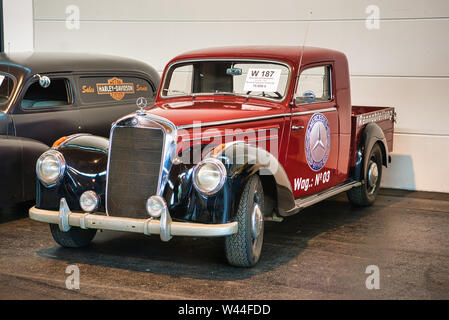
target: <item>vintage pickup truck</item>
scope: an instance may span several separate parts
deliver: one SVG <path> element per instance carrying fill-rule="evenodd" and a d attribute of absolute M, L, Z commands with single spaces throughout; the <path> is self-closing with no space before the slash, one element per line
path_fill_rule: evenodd
<path fill-rule="evenodd" d="M 262 247 L 265 221 L 278 221 L 322 200 L 346 191 L 350 202 L 359 206 L 368 206 L 374 202 L 378 193 L 383 166 L 389 166 L 393 140 L 394 108 L 351 106 L 350 83 L 347 59 L 343 53 L 326 49 L 307 47 L 268 46 L 264 47 L 230 47 L 207 49 L 185 53 L 171 60 L 164 71 L 161 84 L 154 104 L 147 108 L 144 99 L 138 99 L 139 110 L 113 123 L 109 139 L 86 134 L 62 138 L 38 159 L 36 169 L 38 178 L 36 206 L 28 211 L 32 219 L 48 223 L 55 241 L 64 247 L 81 247 L 90 243 L 98 229 L 158 234 L 164 242 L 174 236 L 225 236 L 225 252 L 230 265 L 248 267 L 258 263 Z"/>

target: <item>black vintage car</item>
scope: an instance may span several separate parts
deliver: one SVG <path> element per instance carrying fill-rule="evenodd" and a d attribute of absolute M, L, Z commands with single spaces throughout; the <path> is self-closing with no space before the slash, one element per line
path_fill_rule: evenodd
<path fill-rule="evenodd" d="M 136 110 L 136 97 L 146 97 L 148 101 L 152 101 L 158 88 L 160 80 L 159 74 L 151 66 L 135 60 L 119 57 L 84 54 L 52 53 L 35 53 L 29 54 L 0 54 L 0 207 L 10 207 L 15 204 L 26 202 L 35 199 L 35 164 L 39 156 L 61 137 L 83 132 L 108 137 L 111 123 L 118 118 Z"/>

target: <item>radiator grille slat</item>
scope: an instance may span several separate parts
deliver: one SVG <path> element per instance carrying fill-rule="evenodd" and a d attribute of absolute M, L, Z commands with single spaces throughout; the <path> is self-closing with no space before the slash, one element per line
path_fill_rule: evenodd
<path fill-rule="evenodd" d="M 116 127 L 113 132 L 111 145 L 108 174 L 107 203 L 107 208 L 109 216 L 115 216 L 135 218 L 147 218 L 145 207 L 146 200 L 151 195 L 155 195 L 157 190 L 163 145 L 164 135 L 162 130 L 158 129 L 135 128 L 131 127 Z"/>

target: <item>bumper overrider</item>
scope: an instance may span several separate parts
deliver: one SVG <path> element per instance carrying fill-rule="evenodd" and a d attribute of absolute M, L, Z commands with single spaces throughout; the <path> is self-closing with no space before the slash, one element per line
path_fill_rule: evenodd
<path fill-rule="evenodd" d="M 159 220 L 154 218 L 142 219 L 109 216 L 102 214 L 71 212 L 65 199 L 61 197 L 59 211 L 40 209 L 33 206 L 29 211 L 30 218 L 37 221 L 54 224 L 58 224 L 61 231 L 65 232 L 69 231 L 72 227 L 79 227 L 83 229 L 96 229 L 142 233 L 146 235 L 159 234 L 162 241 L 169 241 L 174 236 L 214 237 L 231 235 L 237 232 L 238 228 L 237 222 L 233 222 L 222 224 L 207 224 L 184 222 L 173 222 L 167 208 L 163 210 Z"/>

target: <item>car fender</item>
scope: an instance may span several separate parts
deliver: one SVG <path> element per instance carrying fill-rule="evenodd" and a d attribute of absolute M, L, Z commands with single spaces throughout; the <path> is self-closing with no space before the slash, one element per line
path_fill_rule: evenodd
<path fill-rule="evenodd" d="M 387 142 L 383 131 L 378 124 L 374 123 L 369 123 L 363 130 L 362 134 L 361 134 L 356 154 L 356 158 L 355 167 L 351 169 L 351 176 L 354 180 L 358 181 L 362 181 L 364 176 L 364 171 L 367 165 L 368 161 L 368 155 L 372 148 L 376 143 L 380 144 L 383 155 L 383 165 L 388 167 L 389 160 L 389 154 Z"/>
<path fill-rule="evenodd" d="M 51 210 L 57 210 L 59 207 L 59 202 L 62 197 L 66 198 L 67 203 L 72 210 L 77 211 L 81 211 L 79 203 L 79 198 L 84 191 L 91 190 L 95 191 L 100 197 L 100 203 L 99 210 L 104 212 L 107 164 L 108 160 L 109 139 L 89 134 L 77 134 L 67 137 L 67 139 L 53 149 L 59 151 L 64 157 L 66 164 L 66 168 L 63 176 L 59 182 L 52 186 L 48 187 L 44 185 L 38 180 L 37 191 L 36 207 Z"/>
<path fill-rule="evenodd" d="M 273 208 L 278 214 L 282 215 L 295 207 L 294 197 L 291 185 L 286 172 L 283 167 L 275 156 L 263 148 L 250 144 L 242 142 L 237 142 L 223 148 L 220 156 L 225 163 L 229 162 L 228 179 L 235 180 L 233 197 L 235 206 L 231 216 L 234 216 L 238 207 L 245 185 L 249 178 L 256 174 L 260 176 L 265 194 L 270 194 L 274 201 Z M 270 214 L 273 212 L 265 212 L 265 214 Z"/>
<path fill-rule="evenodd" d="M 36 178 L 35 169 L 36 161 L 42 153 L 49 149 L 49 146 L 39 141 L 27 138 L 11 136 L 5 136 L 3 134 L 0 138 L 0 190 L 0 206 L 10 206 L 22 202 L 34 200 L 36 193 Z"/>

